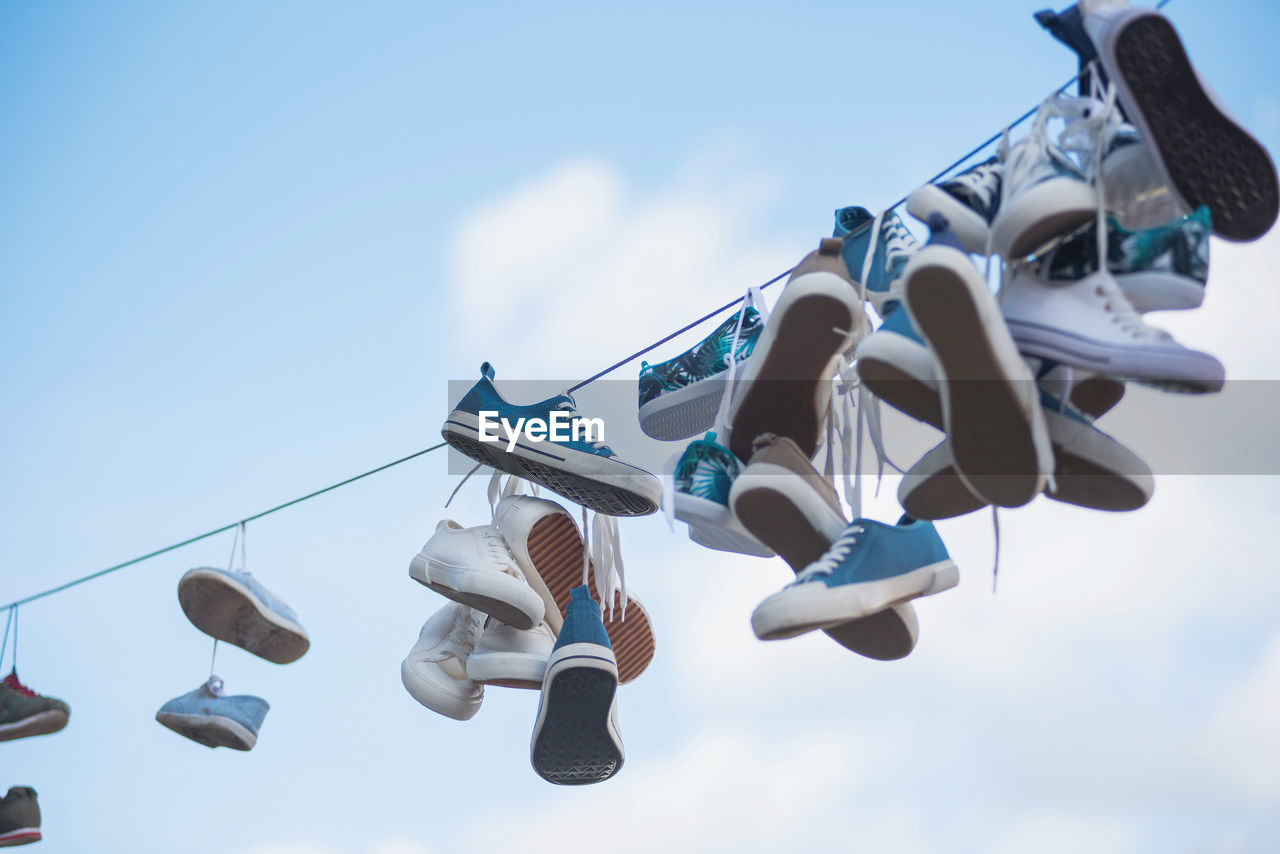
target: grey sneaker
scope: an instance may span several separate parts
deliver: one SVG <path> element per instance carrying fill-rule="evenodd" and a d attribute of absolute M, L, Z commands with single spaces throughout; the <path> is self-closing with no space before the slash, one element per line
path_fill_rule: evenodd
<path fill-rule="evenodd" d="M 12 847 L 39 842 L 42 838 L 40 827 L 41 817 L 35 790 L 29 787 L 17 786 L 10 789 L 7 794 L 0 802 L 0 847 Z"/>
<path fill-rule="evenodd" d="M 42 696 L 26 687 L 19 681 L 15 671 L 10 673 L 0 684 L 0 741 L 54 733 L 65 727 L 68 721 L 70 710 L 68 704 L 59 699 Z"/>
<path fill-rule="evenodd" d="M 286 664 L 301 658 L 309 648 L 309 638 L 292 609 L 268 590 L 248 572 L 202 567 L 189 570 L 179 582 L 178 595 L 183 611 L 197 628 L 216 639 L 238 646 L 273 663 Z"/>
<path fill-rule="evenodd" d="M 259 697 L 247 695 L 228 696 L 224 694 L 222 679 L 212 675 L 207 683 L 188 693 L 165 703 L 155 716 L 159 723 L 193 741 L 211 748 L 222 746 L 247 751 L 255 745 L 260 727 L 269 708 L 269 704 Z"/>

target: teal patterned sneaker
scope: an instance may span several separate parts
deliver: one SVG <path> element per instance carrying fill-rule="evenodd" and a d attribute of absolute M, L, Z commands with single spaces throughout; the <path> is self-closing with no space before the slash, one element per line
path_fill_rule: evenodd
<path fill-rule="evenodd" d="M 895 527 L 864 518 L 855 519 L 820 558 L 806 567 L 788 587 L 764 600 L 752 614 L 752 628 L 761 640 L 779 640 L 865 618 L 920 597 L 933 595 L 958 585 L 959 573 L 932 524 L 903 516 Z"/>
<path fill-rule="evenodd" d="M 590 589 L 585 585 L 573 589 L 562 627 L 546 668 L 531 745 L 531 761 L 534 769 L 544 780 L 561 785 L 577 785 L 601 782 L 615 775 L 624 762 L 623 745 L 618 727 L 616 694 L 618 685 L 618 670 L 609 636 L 601 619 L 600 608 L 591 597 Z"/>
<path fill-rule="evenodd" d="M 724 392 L 731 351 L 733 360 L 740 363 L 750 356 L 764 326 L 763 315 L 753 306 L 745 306 L 721 324 L 714 332 L 695 347 L 671 360 L 654 365 L 642 362 L 639 380 L 639 419 L 642 430 L 652 438 L 668 441 L 685 439 L 710 429 L 720 400 Z"/>
<path fill-rule="evenodd" d="M 227 696 L 224 692 L 222 679 L 212 675 L 207 683 L 188 693 L 164 704 L 156 715 L 157 722 L 191 740 L 210 748 L 223 747 L 246 751 L 253 748 L 270 705 L 264 699 L 248 695 Z"/>
<path fill-rule="evenodd" d="M 14 847 L 38 842 L 43 838 L 40 827 L 41 817 L 35 789 L 24 786 L 11 787 L 4 799 L 0 799 L 0 847 Z"/>
<path fill-rule="evenodd" d="M 662 490 L 661 483 L 652 473 L 618 459 L 614 451 L 599 438 L 603 431 L 603 419 L 586 419 L 578 413 L 573 398 L 565 393 L 531 405 L 509 404 L 494 385 L 495 371 L 487 361 L 481 367 L 481 377 L 450 413 L 441 430 L 444 440 L 452 447 L 480 463 L 541 485 L 579 505 L 610 516 L 638 516 L 657 512 Z M 499 419 L 514 427 L 514 437 L 504 430 Z M 482 438 L 482 413 L 487 426 Z"/>
<path fill-rule="evenodd" d="M 70 710 L 68 704 L 56 698 L 42 696 L 23 685 L 13 670 L 0 684 L 0 741 L 56 733 L 68 724 Z"/>
<path fill-rule="evenodd" d="M 1049 136 L 1048 123 L 1055 118 L 1077 118 L 1087 106 L 1085 101 L 1055 95 L 1044 102 L 1037 113 L 1032 128 L 1025 137 L 1002 154 L 1002 188 L 999 209 L 992 221 L 992 251 L 1010 261 L 1030 255 L 1052 240 L 1085 224 L 1098 213 L 1099 201 L 1097 191 L 1074 161 Z"/>
<path fill-rule="evenodd" d="M 268 590 L 247 571 L 201 567 L 190 570 L 179 580 L 178 591 L 180 605 L 194 626 L 212 637 L 242 648 L 273 663 L 286 664 L 300 659 L 309 649 L 309 636 L 290 607 Z"/>
<path fill-rule="evenodd" d="M 741 463 L 733 453 L 717 442 L 714 433 L 708 433 L 704 438 L 690 443 L 677 462 L 674 473 L 673 517 L 688 524 L 690 540 L 710 549 L 771 558 L 775 553 L 749 533 L 734 516 L 729 506 L 729 495 L 732 484 L 742 471 Z"/>
<path fill-rule="evenodd" d="M 875 217 L 864 207 L 848 206 L 835 211 L 834 235 L 844 240 L 842 255 L 848 275 L 852 281 L 861 285 L 877 313 L 884 317 L 890 305 L 901 298 L 901 276 L 907 262 L 921 245 L 893 210 Z"/>
<path fill-rule="evenodd" d="M 993 157 L 941 182 L 925 185 L 912 192 L 907 200 L 907 211 L 926 224 L 935 213 L 946 217 L 964 250 L 972 254 L 985 255 L 988 251 L 990 228 L 1000 205 L 1002 166 L 997 157 Z"/>
<path fill-rule="evenodd" d="M 1126 446 L 1094 426 L 1093 418 L 1070 404 L 1061 401 L 1042 389 L 1040 393 L 1043 413 L 1055 456 L 1054 489 L 1044 494 L 1055 500 L 1087 508 L 1114 512 L 1135 511 L 1148 503 L 1154 488 L 1154 478 L 1150 467 Z M 973 512 L 987 506 L 987 502 L 970 491 L 957 475 L 949 446 L 945 441 L 931 450 L 905 473 L 897 496 L 907 514 L 916 518 L 934 520 L 951 518 Z"/>
<path fill-rule="evenodd" d="M 1108 217 L 1107 268 L 1127 299 L 1138 313 L 1198 308 L 1202 304 L 1208 275 L 1209 236 L 1213 230 L 1209 208 L 1201 205 L 1195 212 L 1150 229 L 1135 231 L 1126 230 L 1112 217 Z M 1080 280 L 1098 270 L 1097 225 L 1091 225 L 1052 251 L 1048 264 L 1049 278 L 1056 280 Z"/>

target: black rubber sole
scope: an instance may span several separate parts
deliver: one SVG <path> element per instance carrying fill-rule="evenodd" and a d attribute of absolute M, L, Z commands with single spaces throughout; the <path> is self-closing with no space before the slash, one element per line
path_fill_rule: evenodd
<path fill-rule="evenodd" d="M 1157 153 L 1171 182 L 1190 210 L 1206 204 L 1211 211 L 1214 234 L 1232 241 L 1250 241 L 1262 236 L 1272 227 L 1280 210 L 1280 189 L 1274 164 L 1264 147 L 1219 108 L 1204 90 L 1172 24 L 1160 16 L 1142 16 L 1126 24 L 1115 40 L 1115 68 L 1107 69 L 1122 79 L 1122 104 L 1130 114 L 1139 113 L 1149 132 L 1148 141 Z"/>
<path fill-rule="evenodd" d="M 579 785 L 600 782 L 614 775 L 623 764 L 623 756 L 609 733 L 609 718 L 617 683 L 610 674 L 595 668 L 582 667 L 563 670 L 554 676 L 549 686 L 545 686 L 547 713 L 533 743 L 532 760 L 534 770 L 543 778 L 558 785 Z"/>

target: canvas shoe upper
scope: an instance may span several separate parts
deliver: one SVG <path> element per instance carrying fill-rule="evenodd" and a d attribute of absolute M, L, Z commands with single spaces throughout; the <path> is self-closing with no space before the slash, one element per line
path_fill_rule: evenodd
<path fill-rule="evenodd" d="M 495 507 L 494 520 L 531 586 L 543 599 L 546 619 L 553 632 L 559 633 L 574 589 L 583 583 L 584 545 L 583 534 L 574 518 L 556 502 L 532 496 L 511 495 L 502 498 Z M 613 601 L 603 618 L 616 654 L 620 681 L 625 684 L 637 678 L 652 662 L 656 649 L 656 639 L 650 618 L 640 599 L 628 590 L 625 601 L 614 582 L 605 582 L 605 573 L 616 574 L 616 570 L 605 562 L 607 550 L 598 531 L 593 538 L 594 549 L 587 567 L 587 583 L 603 597 L 605 588 L 613 588 Z"/>
<path fill-rule="evenodd" d="M 270 704 L 258 697 L 249 695 L 228 696 L 224 693 L 222 680 L 214 675 L 206 682 L 191 692 L 166 702 L 156 714 L 156 720 L 166 727 L 193 741 L 211 748 L 224 747 L 247 751 L 254 747 Z"/>
<path fill-rule="evenodd" d="M 900 298 L 901 292 L 900 278 L 907 261 L 921 245 L 892 209 L 876 217 L 864 207 L 848 206 L 835 211 L 834 235 L 844 241 L 841 251 L 848 277 L 861 285 L 877 313 L 883 317 L 890 305 Z"/>
<path fill-rule="evenodd" d="M 483 630 L 484 618 L 477 610 L 451 602 L 435 614 L 423 625 L 418 639 L 401 665 L 402 682 L 410 695 L 425 707 L 442 715 L 459 720 L 471 719 L 479 709 L 483 698 L 483 687 L 475 683 L 467 674 L 466 662 L 476 647 Z"/>
<path fill-rule="evenodd" d="M 1172 24 L 1156 9 L 1117 3 L 1095 2 L 1080 5 L 1084 27 L 1116 92 L 1120 105 L 1152 153 L 1166 184 L 1174 190 L 1186 211 L 1208 205 L 1215 233 L 1229 240 L 1254 240 L 1269 231 L 1280 210 L 1280 189 L 1274 164 L 1266 149 L 1241 126 L 1197 74 Z"/>
<path fill-rule="evenodd" d="M 775 553 L 751 535 L 734 516 L 729 506 L 729 493 L 733 482 L 742 471 L 741 463 L 733 453 L 715 441 L 715 433 L 708 433 L 705 437 L 690 443 L 677 461 L 673 475 L 673 518 L 688 523 L 690 540 L 712 549 L 770 558 Z"/>
<path fill-rule="evenodd" d="M 182 609 L 194 626 L 214 638 L 235 645 L 274 663 L 285 664 L 301 658 L 310 647 L 309 637 L 293 610 L 246 571 L 199 567 L 189 571 L 179 580 L 178 595 Z"/>
<path fill-rule="evenodd" d="M 642 362 L 639 380 L 639 419 L 642 430 L 652 438 L 671 441 L 687 438 L 711 428 L 719 401 L 723 393 L 731 350 L 734 361 L 741 362 L 750 356 L 765 324 L 761 313 L 751 306 L 744 306 L 740 312 L 736 312 L 694 348 L 668 361 L 653 365 Z"/>
<path fill-rule="evenodd" d="M 577 785 L 601 782 L 617 773 L 624 761 L 623 745 L 618 727 L 616 694 L 619 682 L 617 664 L 609 636 L 601 619 L 600 607 L 592 600 L 589 587 L 583 585 L 573 589 L 562 627 L 548 663 L 540 696 L 538 712 L 531 741 L 531 760 L 534 770 L 544 779 L 560 785 Z"/>
<path fill-rule="evenodd" d="M 972 491 L 998 506 L 1015 507 L 1029 503 L 1043 488 L 1047 475 L 1053 471 L 1053 457 L 1034 382 L 1004 322 L 999 305 L 968 255 L 955 246 L 945 220 L 935 213 L 931 242 L 913 257 L 905 270 L 905 306 L 934 358 L 943 424 L 957 471 Z"/>
<path fill-rule="evenodd" d="M 593 440 L 597 435 L 589 423 L 578 414 L 573 398 L 566 393 L 529 405 L 509 404 L 493 384 L 495 372 L 487 361 L 481 367 L 481 377 L 450 413 L 442 428 L 442 436 L 450 446 L 483 464 L 538 484 L 580 505 L 613 516 L 647 515 L 659 509 L 661 482 L 651 473 L 618 459 L 614 451 L 602 441 Z M 521 419 L 538 419 L 545 427 L 562 421 L 561 431 L 570 438 L 560 441 L 549 436 L 535 440 L 523 432 L 509 451 L 509 438 L 499 428 L 495 442 L 480 440 L 480 412 L 487 412 L 490 425 L 504 418 L 514 425 Z"/>
<path fill-rule="evenodd" d="M 862 518 L 854 520 L 819 558 L 800 572 L 793 583 L 761 602 L 752 615 L 752 628 L 762 641 L 786 638 L 875 614 L 918 597 L 932 595 L 957 585 L 959 573 L 932 524 L 905 516 L 894 526 Z"/>
<path fill-rule="evenodd" d="M 450 599 L 480 611 L 518 629 L 531 629 L 544 618 L 543 600 L 530 586 L 498 529 L 493 524 L 464 528 L 456 522 L 447 519 L 439 522 L 433 535 L 411 562 L 409 573 L 411 578 Z"/>
<path fill-rule="evenodd" d="M 1022 353 L 1118 378 L 1130 379 L 1174 391 L 1205 392 L 1221 390 L 1225 377 L 1224 366 L 1213 356 L 1184 347 L 1166 332 L 1147 325 L 1109 271 L 1097 270 L 1080 278 L 1051 278 L 1051 268 L 1044 258 L 1020 267 L 1003 286 L 1001 307 L 1010 332 Z"/>
<path fill-rule="evenodd" d="M 0 741 L 9 740 L 58 732 L 68 724 L 70 710 L 69 705 L 60 699 L 43 696 L 22 685 L 14 670 L 0 682 Z"/>
<path fill-rule="evenodd" d="M 1009 260 L 1021 258 L 1034 253 L 1050 241 L 1079 227 L 1097 215 L 1098 193 L 1082 169 L 1050 136 L 1048 123 L 1055 118 L 1076 119 L 1094 105 L 1059 95 L 1046 100 L 1039 109 L 1030 131 L 1018 142 L 1001 153 L 1002 170 L 1001 201 L 992 223 L 991 246 L 994 252 Z"/>
<path fill-rule="evenodd" d="M 797 574 L 822 555 L 840 535 L 847 523 L 834 488 L 815 468 L 793 440 L 770 433 L 757 438 L 751 460 L 730 490 L 730 504 L 736 516 L 752 534 L 779 554 Z M 846 622 L 823 629 L 833 640 L 850 650 L 874 659 L 889 660 L 905 657 L 914 648 L 918 635 L 918 625 L 913 607 L 907 602 L 867 617 Z"/>
<path fill-rule="evenodd" d="M 1149 466 L 1127 447 L 1094 426 L 1093 418 L 1042 389 L 1040 394 L 1043 413 L 1055 456 L 1053 489 L 1045 493 L 1052 499 L 1088 508 L 1118 512 L 1138 509 L 1147 503 L 1154 489 L 1154 478 Z M 987 506 L 987 502 L 968 489 L 957 475 L 949 447 L 944 441 L 928 452 L 905 473 L 899 487 L 898 497 L 905 511 L 914 518 L 943 519 L 970 513 Z"/>
<path fill-rule="evenodd" d="M 1139 313 L 1197 308 L 1202 304 L 1208 275 L 1209 237 L 1212 229 L 1209 207 L 1202 206 L 1193 213 L 1146 230 L 1130 231 L 1121 226 L 1114 217 L 1108 217 L 1107 267 L 1127 299 Z M 1051 281 L 1069 281 L 1081 279 L 1098 270 L 1096 225 L 1090 224 L 1081 232 L 1052 250 L 1048 259 L 1048 276 Z"/>
<path fill-rule="evenodd" d="M 42 838 L 41 827 L 41 817 L 36 790 L 26 786 L 16 786 L 11 788 L 0 802 L 0 847 L 12 847 L 39 842 Z"/>
<path fill-rule="evenodd" d="M 471 654 L 466 658 L 466 675 L 477 684 L 537 690 L 541 686 L 549 657 L 557 637 L 544 619 L 529 630 L 519 630 L 491 617 L 486 622 L 480 638 Z"/>
<path fill-rule="evenodd" d="M 861 336 L 866 322 L 863 308 L 841 258 L 843 243 L 839 238 L 827 238 L 795 267 L 767 322 L 754 352 L 735 381 L 728 413 L 727 446 L 741 459 L 749 459 L 754 438 L 766 432 L 789 436 L 810 455 L 816 450 L 831 394 L 830 378 L 834 376 L 842 354 Z"/>
<path fill-rule="evenodd" d="M 988 254 L 991 224 L 998 212 L 1001 199 L 1002 163 L 994 156 L 948 179 L 932 184 L 927 184 L 912 192 L 907 200 L 907 211 L 926 224 L 934 214 L 941 214 L 947 220 L 963 248 L 970 253 L 984 255 Z"/>

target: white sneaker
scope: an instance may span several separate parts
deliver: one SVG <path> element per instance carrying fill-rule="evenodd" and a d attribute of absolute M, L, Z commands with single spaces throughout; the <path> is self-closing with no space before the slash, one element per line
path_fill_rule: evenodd
<path fill-rule="evenodd" d="M 466 675 L 476 683 L 535 690 L 540 689 L 556 637 L 545 619 L 531 630 L 519 630 L 490 617 L 474 650 L 466 660 Z"/>
<path fill-rule="evenodd" d="M 457 604 L 449 604 L 430 618 L 422 627 L 419 638 L 401 665 L 402 682 L 410 695 L 424 706 L 442 715 L 459 720 L 469 720 L 479 710 L 483 697 L 483 688 L 467 676 L 466 663 L 480 638 L 483 626 L 483 616 L 473 609 Z"/>
<path fill-rule="evenodd" d="M 413 579 L 450 599 L 492 616 L 518 629 L 532 629 L 544 616 L 543 600 L 530 586 L 498 529 L 493 524 L 466 528 L 447 518 L 439 523 L 435 533 L 411 563 L 409 573 Z"/>
<path fill-rule="evenodd" d="M 1221 390 L 1226 373 L 1221 363 L 1211 355 L 1185 348 L 1166 332 L 1147 325 L 1123 293 L 1110 272 L 1098 271 L 1076 280 L 1047 280 L 1047 265 L 1042 261 L 1018 269 L 1005 285 L 1002 297 L 1002 310 L 1012 336 L 1023 354 L 1045 358 L 1089 371 L 1137 381 L 1175 391 L 1208 392 Z"/>

